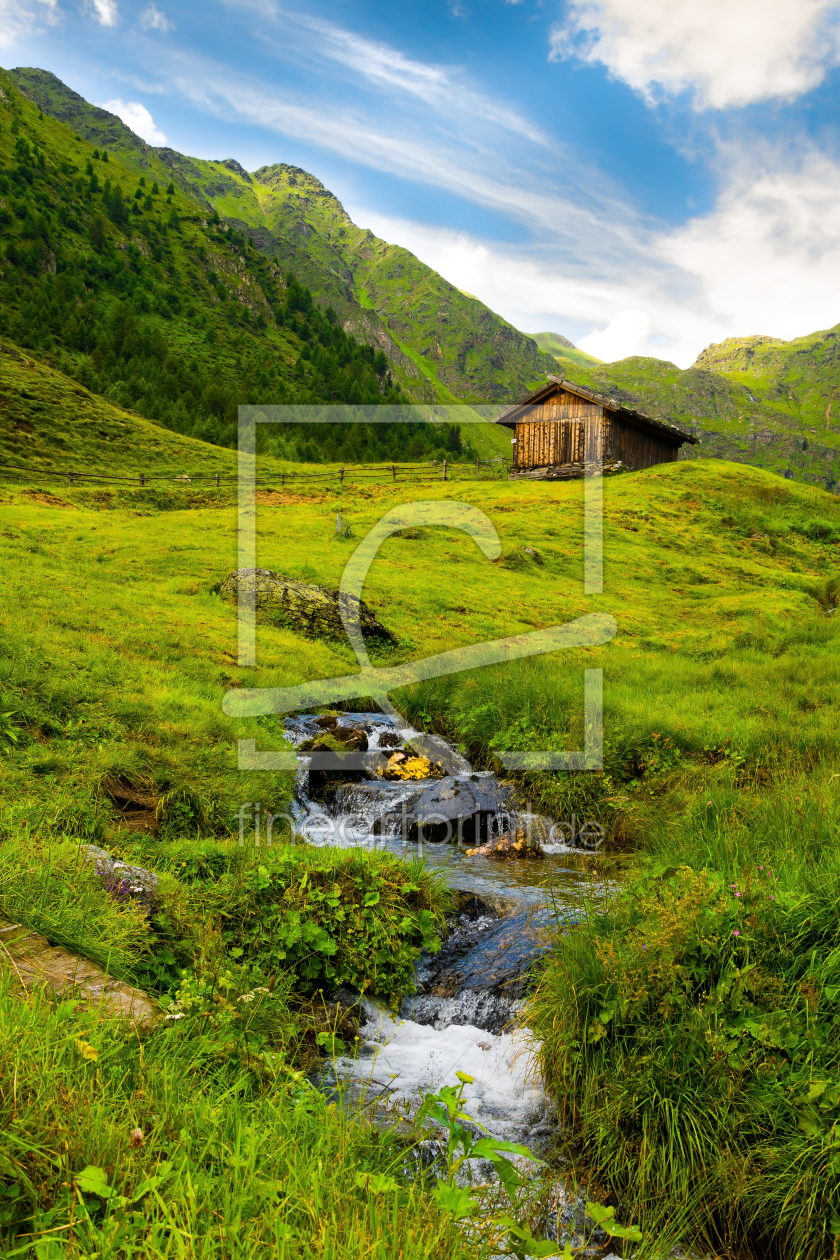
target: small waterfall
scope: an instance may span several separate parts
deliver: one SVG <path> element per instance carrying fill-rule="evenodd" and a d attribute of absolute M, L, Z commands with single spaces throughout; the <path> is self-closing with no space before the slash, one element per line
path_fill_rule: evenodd
<path fill-rule="evenodd" d="M 324 1079 L 351 1085 L 354 1090 L 389 1106 L 414 1107 L 426 1092 L 455 1081 L 458 1069 L 475 1078 L 468 1090 L 468 1113 L 498 1137 L 532 1144 L 547 1133 L 547 1104 L 540 1081 L 528 1073 L 532 1056 L 528 1031 L 515 1026 L 530 983 L 530 970 L 549 948 L 548 926 L 557 913 L 571 924 L 581 917 L 581 889 L 591 890 L 584 871 L 563 866 L 563 856 L 575 851 L 556 834 L 552 820 L 518 807 L 511 788 L 489 772 L 476 772 L 450 744 L 447 763 L 458 772 L 421 780 L 386 780 L 380 772 L 388 754 L 410 748 L 419 733 L 377 713 L 340 713 L 329 728 L 339 739 L 346 731 L 365 732 L 367 750 L 353 755 L 352 772 L 319 782 L 313 793 L 312 753 L 301 752 L 296 791 L 295 817 L 298 834 L 312 844 L 381 848 L 401 858 L 421 853 L 429 864 L 445 871 L 459 907 L 440 952 L 421 956 L 416 969 L 417 992 L 404 1000 L 397 1018 L 371 999 L 362 999 L 359 1055 L 338 1057 Z M 541 846 L 544 857 L 504 862 L 469 855 L 466 850 L 520 827 Z M 285 734 L 296 748 L 325 735 L 324 717 L 305 715 L 285 720 Z M 551 883 L 552 910 L 546 906 L 546 882 Z"/>

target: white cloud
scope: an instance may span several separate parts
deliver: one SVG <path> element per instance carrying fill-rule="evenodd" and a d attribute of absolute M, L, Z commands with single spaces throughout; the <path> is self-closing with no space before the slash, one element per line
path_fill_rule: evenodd
<path fill-rule="evenodd" d="M 572 0 L 566 22 L 552 29 L 552 59 L 574 56 L 606 65 L 612 73 L 649 98 L 692 90 L 698 107 L 727 108 L 765 99 L 791 99 L 820 84 L 828 68 L 840 62 L 840 33 L 836 0 Z"/>
<path fill-rule="evenodd" d="M 633 355 L 650 353 L 650 336 L 653 329 L 653 321 L 649 312 L 631 309 L 627 309 L 617 313 L 610 321 L 606 328 L 600 331 L 596 330 L 579 340 L 579 347 L 588 353 L 607 362 L 611 362 Z"/>
<path fill-rule="evenodd" d="M 728 174 L 716 208 L 675 230 L 624 229 L 627 251 L 623 267 L 599 257 L 596 236 L 581 236 L 577 260 L 547 237 L 529 246 L 507 246 L 350 207 L 353 219 L 387 240 L 403 245 L 459 288 L 474 295 L 525 331 L 553 330 L 565 334 L 590 353 L 609 362 L 638 353 L 668 359 L 685 368 L 705 346 L 731 336 L 762 334 L 789 339 L 840 323 L 840 164 L 820 151 L 804 149 L 797 159 L 769 150 L 750 159 L 744 150 L 728 152 Z"/>
<path fill-rule="evenodd" d="M 825 154 L 803 145 L 797 160 L 769 151 L 752 158 L 740 150 L 730 155 L 731 180 L 713 213 L 694 219 L 662 238 L 658 250 L 665 260 L 698 279 L 707 306 L 728 329 L 727 335 L 763 333 L 787 339 L 840 323 L 840 165 Z"/>
<path fill-rule="evenodd" d="M 101 25 L 107 27 L 111 27 L 116 25 L 118 20 L 118 11 L 116 0 L 90 0 L 92 7 L 97 18 Z"/>
<path fill-rule="evenodd" d="M 138 135 L 152 145 L 161 146 L 166 144 L 166 137 L 157 127 L 149 110 L 141 103 L 132 101 L 126 102 L 120 99 L 115 99 L 105 103 L 102 107 L 116 115 L 130 128 Z"/>
<path fill-rule="evenodd" d="M 45 21 L 49 24 L 53 24 L 61 18 L 56 0 L 0 0 L 0 48 L 12 47 L 16 41 L 34 33 L 39 33 L 39 23 Z"/>
<path fill-rule="evenodd" d="M 381 42 L 369 39 L 333 24 L 297 13 L 287 16 L 317 35 L 317 42 L 308 50 L 315 55 L 328 58 L 346 66 L 379 88 L 395 94 L 414 96 L 452 120 L 468 114 L 522 135 L 539 144 L 547 143 L 544 133 L 513 110 L 459 82 L 459 72 L 454 69 L 417 61 L 406 56 L 399 50 Z"/>
<path fill-rule="evenodd" d="M 169 19 L 156 7 L 154 3 L 150 3 L 142 13 L 140 19 L 141 26 L 146 30 L 156 30 L 162 33 L 166 33 L 172 29 L 173 25 Z"/>

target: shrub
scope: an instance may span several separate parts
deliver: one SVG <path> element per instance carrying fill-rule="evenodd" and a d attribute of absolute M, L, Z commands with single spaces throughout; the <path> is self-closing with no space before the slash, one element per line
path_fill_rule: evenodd
<path fill-rule="evenodd" d="M 295 975 L 295 987 L 302 993 L 345 985 L 390 999 L 395 1005 L 405 993 L 414 991 L 414 965 L 424 947 L 433 952 L 440 948 L 438 933 L 448 901 L 442 878 L 427 870 L 421 861 L 402 862 L 386 854 L 287 846 L 261 852 L 259 861 L 225 877 L 213 888 L 208 901 L 223 917 L 223 937 L 230 952 L 260 966 L 266 976 L 288 971 Z"/>

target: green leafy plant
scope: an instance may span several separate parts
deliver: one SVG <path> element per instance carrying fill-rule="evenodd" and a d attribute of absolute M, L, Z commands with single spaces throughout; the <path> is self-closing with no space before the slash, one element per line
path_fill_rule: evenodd
<path fill-rule="evenodd" d="M 16 714 L 12 711 L 0 713 L 0 745 L 4 744 L 11 745 L 18 743 L 18 733 L 12 721 Z"/>
<path fill-rule="evenodd" d="M 300 992 L 345 986 L 382 995 L 396 1004 L 403 994 L 414 991 L 414 965 L 422 949 L 437 952 L 448 898 L 439 879 L 419 863 L 399 862 L 387 854 L 359 854 L 352 851 L 315 852 L 300 846 L 284 846 L 265 852 L 261 863 L 218 883 L 214 896 L 227 917 L 223 935 L 228 948 L 241 950 L 244 959 L 258 964 L 266 975 L 282 972 L 293 975 Z"/>
<path fill-rule="evenodd" d="M 482 1199 L 473 1188 L 459 1183 L 459 1176 L 468 1160 L 480 1159 L 491 1163 L 513 1208 L 518 1207 L 518 1192 L 531 1184 L 507 1156 L 514 1154 L 540 1164 L 535 1155 L 524 1145 L 501 1140 L 489 1135 L 485 1137 L 477 1137 L 473 1128 L 484 1128 L 464 1111 L 464 1089 L 474 1081 L 468 1074 L 457 1071 L 458 1086 L 445 1086 L 434 1093 L 426 1094 L 414 1122 L 419 1125 L 428 1117 L 442 1127 L 446 1135 L 446 1147 L 444 1152 L 445 1172 L 431 1193 L 439 1209 L 457 1219 L 471 1218 L 482 1212 Z M 529 1257 L 561 1256 L 567 1260 L 589 1249 L 588 1241 L 573 1249 L 569 1242 L 561 1246 L 548 1239 L 535 1237 L 527 1224 L 506 1213 L 483 1214 L 483 1226 L 500 1230 L 504 1240 L 494 1242 L 494 1253 L 514 1256 L 519 1260 Z M 594 1227 L 603 1230 L 609 1237 L 640 1242 L 643 1237 L 637 1227 L 620 1225 L 614 1220 L 614 1207 L 605 1207 L 586 1201 L 586 1212 Z"/>

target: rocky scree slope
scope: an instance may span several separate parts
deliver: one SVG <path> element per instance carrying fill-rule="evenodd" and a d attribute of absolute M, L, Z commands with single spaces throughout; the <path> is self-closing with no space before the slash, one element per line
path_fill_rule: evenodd
<path fill-rule="evenodd" d="M 280 162 L 249 174 L 233 159 L 206 161 L 148 145 L 115 116 L 86 102 L 48 71 L 20 67 L 9 73 L 18 87 L 46 113 L 65 122 L 90 143 L 106 149 L 137 174 L 172 182 L 183 192 L 249 237 L 261 252 L 293 272 L 323 305 L 332 304 L 347 331 L 383 350 L 405 390 L 416 402 L 510 402 L 556 367 L 553 358 L 478 300 L 467 296 L 403 248 L 388 244 L 353 223 L 340 203 L 312 174 Z"/>

